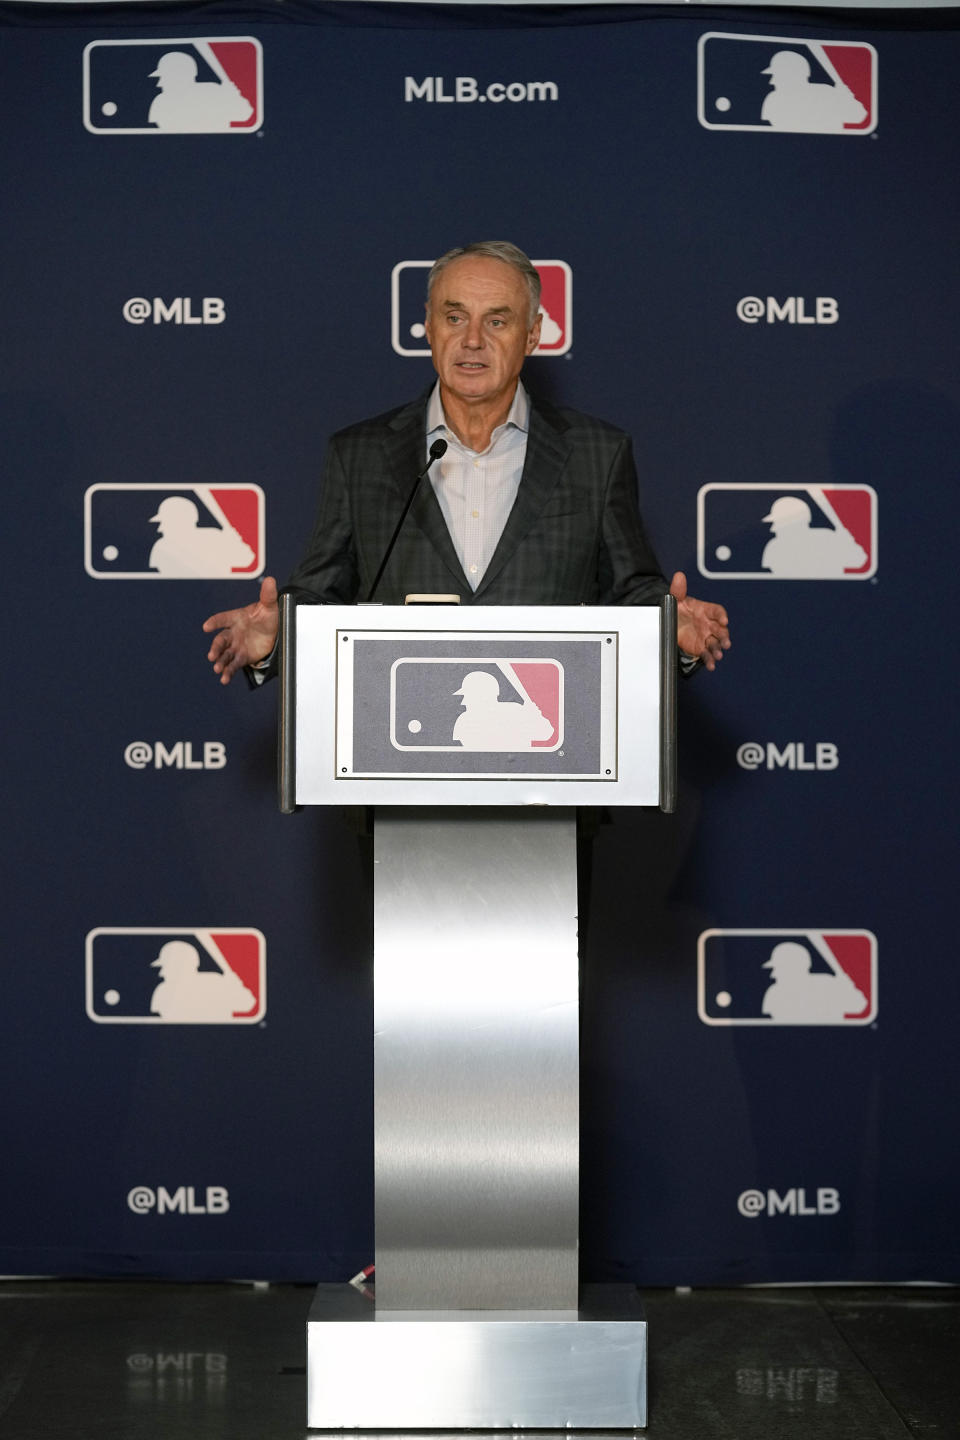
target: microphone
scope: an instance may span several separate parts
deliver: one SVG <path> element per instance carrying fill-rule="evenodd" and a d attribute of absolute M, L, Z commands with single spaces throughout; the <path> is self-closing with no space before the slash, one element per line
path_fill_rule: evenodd
<path fill-rule="evenodd" d="M 435 461 L 441 458 L 446 452 L 448 445 L 446 440 L 438 438 L 430 445 L 428 462 L 417 476 L 387 547 L 376 575 L 364 603 L 371 603 L 390 558 L 405 520 L 422 481 Z"/>

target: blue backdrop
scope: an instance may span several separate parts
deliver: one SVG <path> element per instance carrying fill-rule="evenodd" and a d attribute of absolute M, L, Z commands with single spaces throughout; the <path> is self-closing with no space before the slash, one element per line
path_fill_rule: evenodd
<path fill-rule="evenodd" d="M 957 1277 L 955 851 L 954 633 L 960 440 L 955 140 L 960 43 L 954 11 L 889 23 L 877 15 L 651 8 L 543 10 L 299 4 L 0 8 L 4 205 L 0 430 L 7 514 L 8 670 L 3 1192 L 0 1271 L 339 1280 L 372 1258 L 370 905 L 359 844 L 338 813 L 280 817 L 273 798 L 274 695 L 217 686 L 205 660 L 204 616 L 254 597 L 259 573 L 288 574 L 309 531 L 326 435 L 417 394 L 432 374 L 418 326 L 425 260 L 470 238 L 509 237 L 545 266 L 554 337 L 527 369 L 531 389 L 622 425 L 635 437 L 643 508 L 663 565 L 730 609 L 735 645 L 719 670 L 682 687 L 680 808 L 673 817 L 621 810 L 599 833 L 584 983 L 584 1276 L 671 1283 Z M 182 578 L 155 553 L 158 506 L 175 497 L 195 505 L 208 578 Z M 160 997 L 160 950 L 171 943 L 198 964 L 211 1004 L 200 1024 Z M 769 551 L 776 502 L 811 522 L 803 546 Z M 213 532 L 232 538 L 234 558 L 214 557 Z M 163 57 L 187 56 L 180 92 Z"/>

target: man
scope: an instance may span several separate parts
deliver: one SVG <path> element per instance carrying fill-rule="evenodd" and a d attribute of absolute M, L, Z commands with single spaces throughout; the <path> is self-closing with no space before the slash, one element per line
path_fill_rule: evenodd
<path fill-rule="evenodd" d="M 165 577 L 188 578 L 208 576 L 218 572 L 224 576 L 230 576 L 234 569 L 250 566 L 255 557 L 252 549 L 231 525 L 200 527 L 198 506 L 186 496 L 175 495 L 164 498 L 149 522 L 158 525 L 157 538 L 151 549 L 148 567 Z"/>
<path fill-rule="evenodd" d="M 518 380 L 525 359 L 540 343 L 540 278 L 525 254 L 506 242 L 482 242 L 449 252 L 434 264 L 428 283 L 426 329 L 438 381 L 429 394 L 400 409 L 342 431 L 330 442 L 316 525 L 304 559 L 291 578 L 290 587 L 326 603 L 350 603 L 367 598 L 402 506 L 435 438 L 444 438 L 448 448 L 421 487 L 375 596 L 385 603 L 401 603 L 407 593 L 458 593 L 466 604 L 654 604 L 667 590 L 638 514 L 636 476 L 628 436 L 613 427 L 570 410 L 557 411 L 533 401 Z M 257 681 L 274 671 L 278 623 L 277 586 L 266 576 L 257 603 L 211 616 L 202 628 L 215 634 L 208 656 L 223 685 L 242 667 Z M 678 639 L 681 651 L 713 669 L 731 643 L 724 608 L 688 597 L 685 576 L 678 571 L 669 588 L 678 601 Z"/>
<path fill-rule="evenodd" d="M 836 516 L 835 527 L 821 526 L 813 527 L 810 504 L 796 496 L 779 496 L 762 520 L 771 525 L 771 537 L 765 545 L 761 559 L 761 568 L 781 578 L 841 578 L 847 570 L 854 572 L 864 567 L 868 557 L 864 550 Z"/>
<path fill-rule="evenodd" d="M 807 947 L 796 942 L 785 941 L 776 945 L 762 967 L 771 971 L 771 982 L 763 996 L 761 1013 L 775 1023 L 790 1024 L 818 1023 L 823 1024 L 839 1024 L 847 1017 L 853 1018 L 864 1013 L 868 1004 L 867 999 L 849 976 L 832 960 L 833 973 L 813 972 L 811 955 Z"/>
<path fill-rule="evenodd" d="M 200 970 L 200 953 L 195 945 L 183 941 L 168 941 L 161 948 L 157 958 L 150 963 L 159 970 L 160 980 L 152 994 L 149 1013 L 169 1022 L 184 1023 L 212 1023 L 229 1021 L 232 1017 L 249 1014 L 256 1004 L 256 998 L 235 973 L 217 959 L 218 970 Z"/>
<path fill-rule="evenodd" d="M 867 110 L 834 71 L 834 80 L 829 83 L 812 81 L 809 60 L 801 52 L 780 50 L 773 55 L 767 68 L 761 73 L 770 77 L 770 89 L 763 102 L 760 119 L 776 130 L 806 133 L 841 133 L 847 125 L 858 126 L 866 120 Z"/>
<path fill-rule="evenodd" d="M 527 694 L 520 704 L 500 701 L 500 681 L 490 671 L 472 671 L 463 677 L 460 688 L 452 694 L 462 702 L 462 710 L 454 723 L 452 740 L 467 750 L 494 751 L 515 751 L 532 749 L 535 743 L 549 741 L 554 735 L 554 725 Z"/>
<path fill-rule="evenodd" d="M 167 132 L 212 133 L 228 131 L 233 123 L 245 123 L 253 113 L 253 107 L 234 84 L 225 78 L 221 81 L 199 81 L 197 61 L 186 51 L 167 51 L 160 59 L 150 78 L 156 78 L 159 92 L 152 102 L 148 114 L 147 123 Z"/>

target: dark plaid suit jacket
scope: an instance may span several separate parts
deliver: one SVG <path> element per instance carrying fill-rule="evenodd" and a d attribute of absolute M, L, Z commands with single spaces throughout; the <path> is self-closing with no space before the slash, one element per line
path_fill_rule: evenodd
<path fill-rule="evenodd" d="M 612 426 L 570 410 L 556 410 L 531 400 L 528 444 L 518 496 L 488 568 L 475 593 L 464 575 L 431 484 L 423 481 L 375 597 L 384 604 L 400 604 L 408 593 L 458 593 L 466 605 L 656 604 L 667 588 L 644 530 L 637 504 L 637 479 L 628 435 Z M 425 420 L 428 392 L 413 403 L 340 431 L 329 444 L 316 524 L 305 556 L 287 587 L 326 603 L 353 603 L 367 595 L 413 481 L 426 459 Z"/>

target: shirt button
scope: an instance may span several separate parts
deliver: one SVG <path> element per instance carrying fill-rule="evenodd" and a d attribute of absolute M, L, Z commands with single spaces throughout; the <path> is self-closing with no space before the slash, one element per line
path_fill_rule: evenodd
<path fill-rule="evenodd" d="M 470 565 L 470 574 L 476 574 L 478 567 L 475 565 Z"/>
<path fill-rule="evenodd" d="M 479 518 L 480 511 L 474 510 L 470 513 L 473 519 Z"/>

